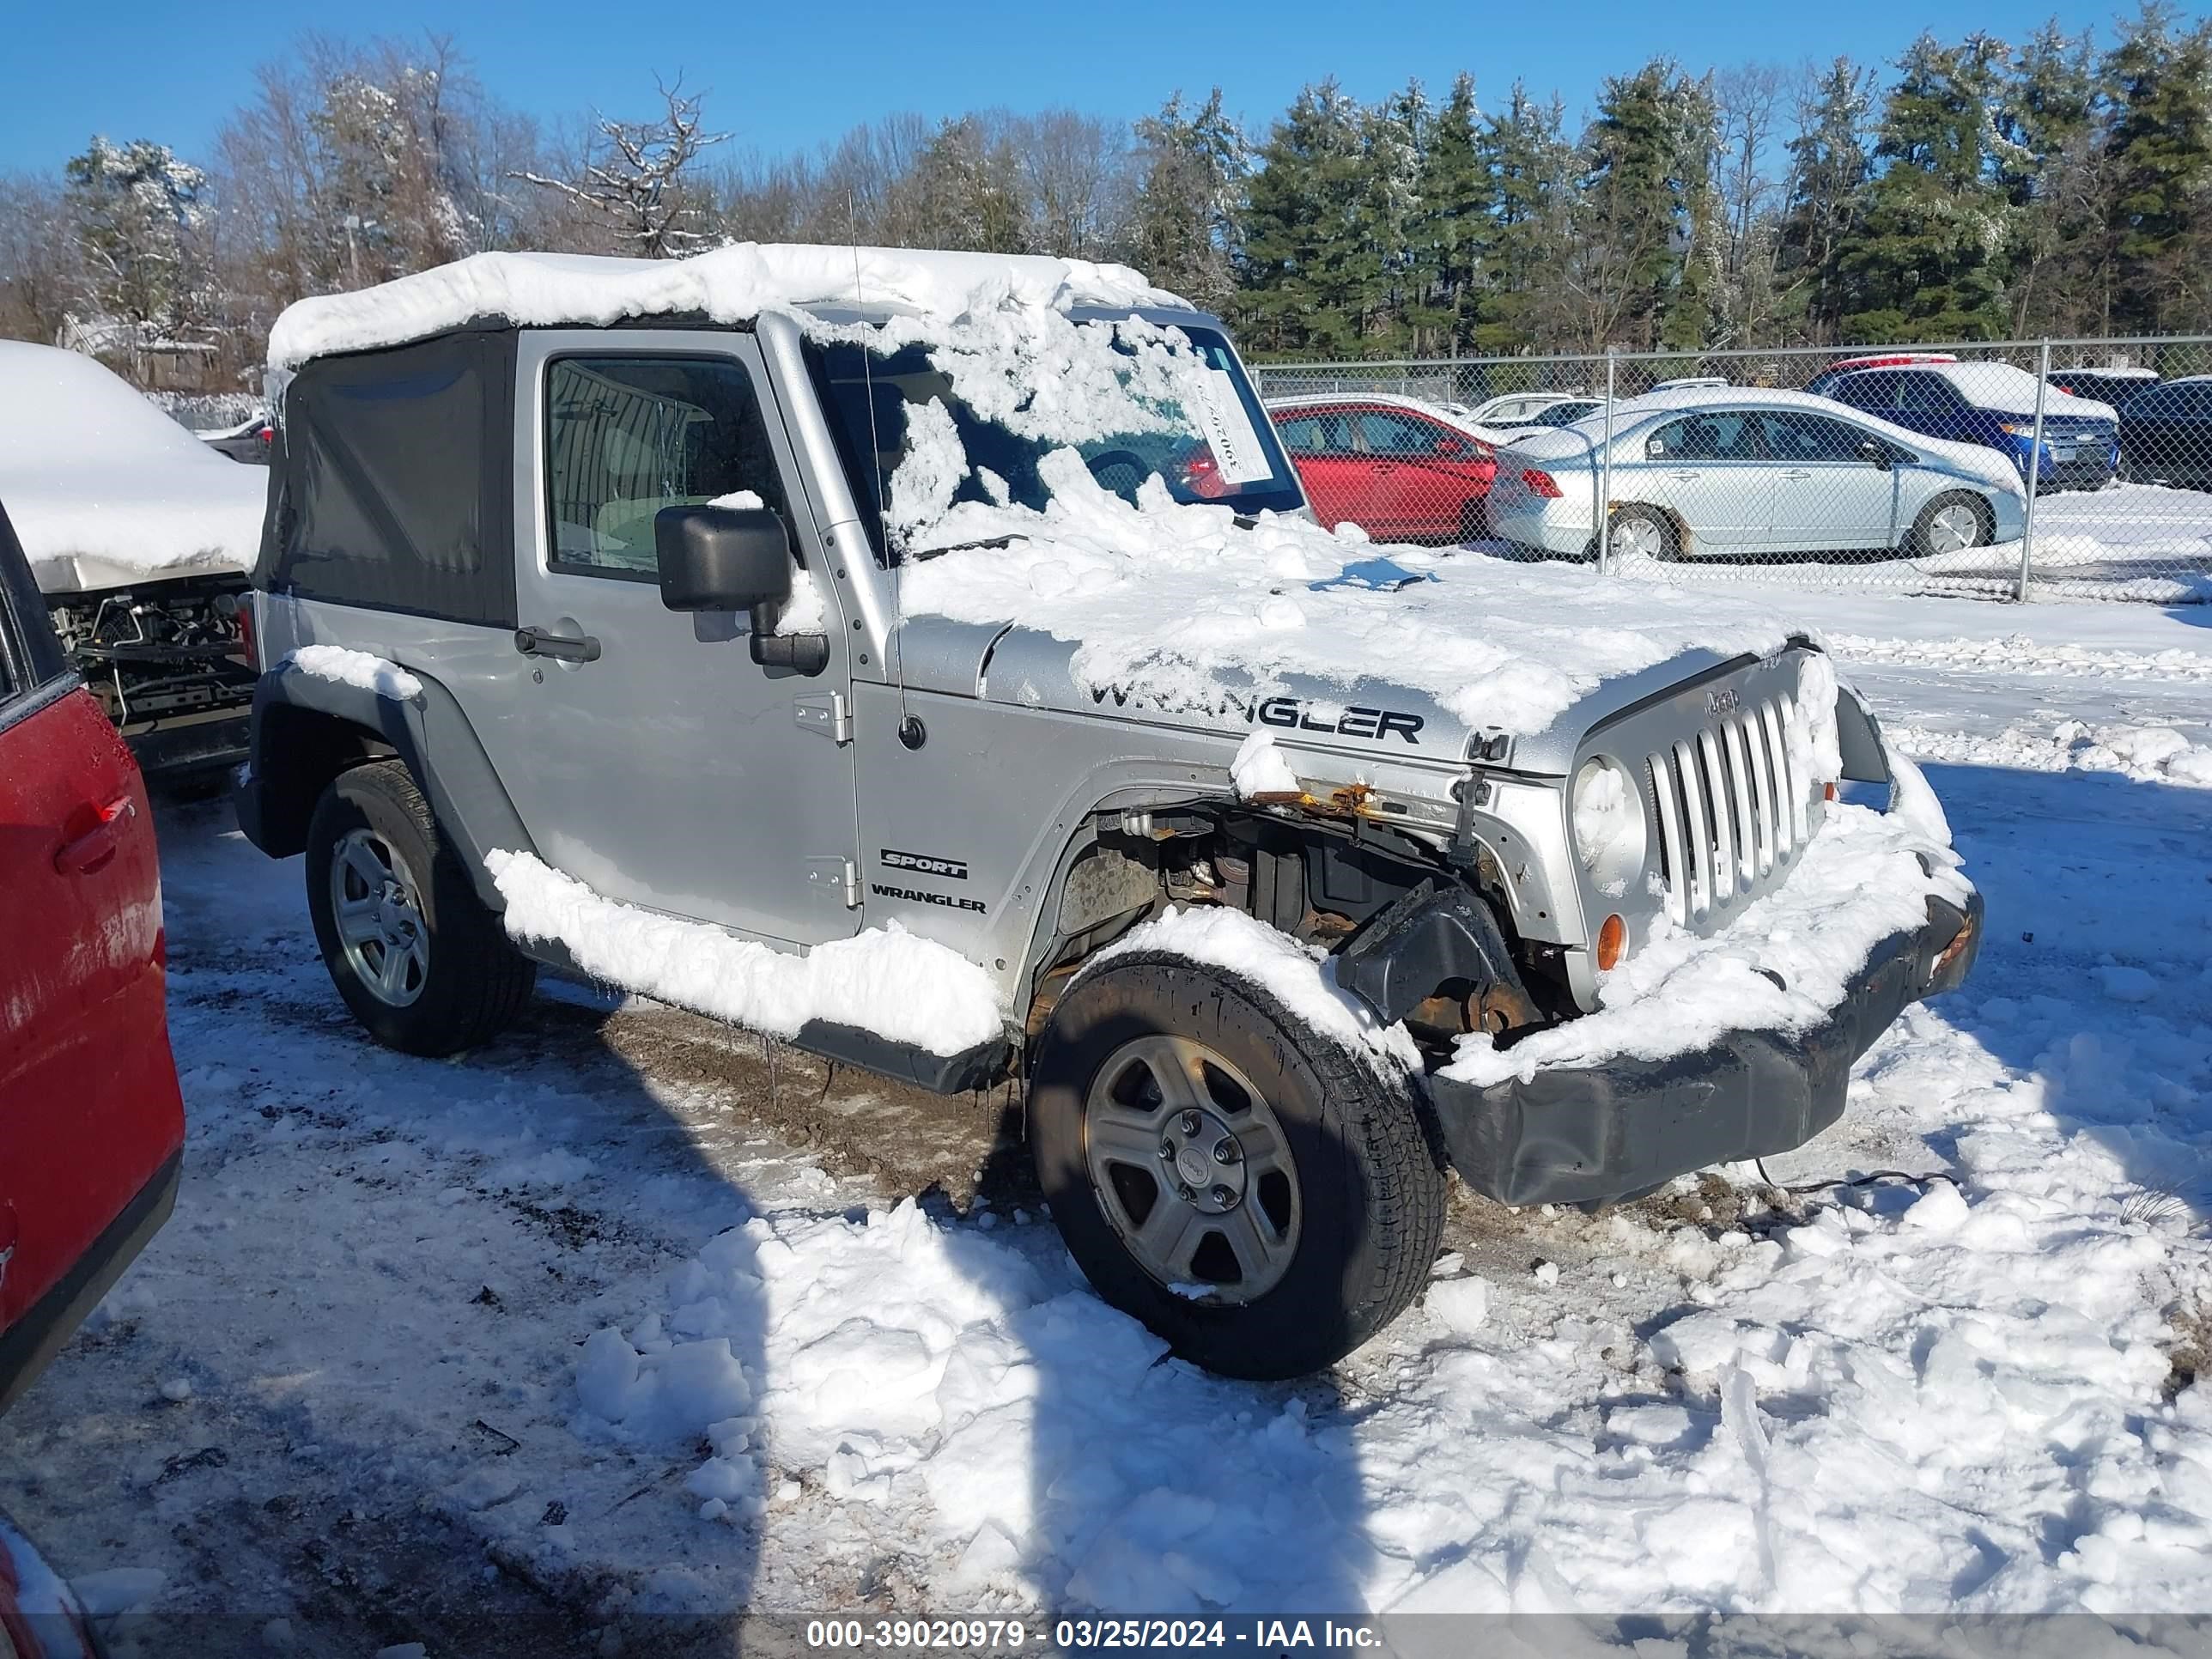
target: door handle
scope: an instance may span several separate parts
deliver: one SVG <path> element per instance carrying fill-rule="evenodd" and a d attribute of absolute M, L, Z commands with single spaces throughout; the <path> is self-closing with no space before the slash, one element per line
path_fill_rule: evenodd
<path fill-rule="evenodd" d="M 597 661 L 602 653 L 599 639 L 591 635 L 568 636 L 556 635 L 539 628 L 526 626 L 517 629 L 514 638 L 517 651 L 527 656 L 541 656 L 581 663 Z"/>
<path fill-rule="evenodd" d="M 99 809 L 98 821 L 92 829 L 64 843 L 55 853 L 52 862 L 57 873 L 92 874 L 105 866 L 118 849 L 125 830 L 136 816 L 137 807 L 130 796 L 124 796 Z"/>
<path fill-rule="evenodd" d="M 1693 469 L 1672 471 L 1668 476 L 1675 481 L 1684 483 L 1697 482 L 1702 475 Z"/>
<path fill-rule="evenodd" d="M 1393 472 L 1396 470 L 1396 463 L 1382 462 L 1374 465 L 1371 471 L 1377 475 Z"/>
<path fill-rule="evenodd" d="M 1812 476 L 1808 470 L 1786 469 L 1780 474 L 1783 478 L 1793 481 L 1804 481 Z"/>

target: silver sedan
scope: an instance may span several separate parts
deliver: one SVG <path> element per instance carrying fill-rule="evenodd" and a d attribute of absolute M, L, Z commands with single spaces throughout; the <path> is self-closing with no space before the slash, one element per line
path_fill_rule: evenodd
<path fill-rule="evenodd" d="M 1781 391 L 1683 389 L 1616 405 L 1611 444 L 1611 547 L 1615 556 L 1658 560 L 1839 552 L 1938 556 L 2019 538 L 2025 507 L 2018 478 L 1998 456 L 1974 446 L 1928 438 L 1821 398 Z M 1487 510 L 1492 534 L 1528 550 L 1578 557 L 1595 552 L 1597 499 L 1607 449 L 1603 419 L 1597 417 L 1553 432 L 1522 434 L 1500 451 Z"/>

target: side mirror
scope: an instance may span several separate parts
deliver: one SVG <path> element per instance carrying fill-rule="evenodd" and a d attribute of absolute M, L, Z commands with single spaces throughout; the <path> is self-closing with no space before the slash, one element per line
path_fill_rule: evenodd
<path fill-rule="evenodd" d="M 1433 453 L 1440 458 L 1449 459 L 1469 459 L 1473 453 L 1472 447 L 1463 440 L 1451 437 L 1444 437 L 1437 440 L 1433 447 Z"/>
<path fill-rule="evenodd" d="M 655 515 L 654 532 L 662 603 L 669 609 L 680 611 L 734 611 L 781 605 L 791 597 L 793 562 L 789 536 L 780 517 L 769 510 L 693 506 L 664 507 Z"/>
<path fill-rule="evenodd" d="M 1861 441 L 1856 452 L 1862 459 L 1883 470 L 1888 470 L 1892 463 L 1889 450 L 1877 440 L 1869 438 Z"/>
<path fill-rule="evenodd" d="M 672 611 L 691 612 L 744 610 L 750 612 L 750 652 L 754 663 L 814 675 L 827 667 L 828 638 L 819 634 L 782 635 L 775 634 L 776 613 L 793 596 L 793 556 L 789 535 L 781 518 L 771 510 L 700 506 L 664 507 L 654 517 L 655 542 L 663 605 Z"/>

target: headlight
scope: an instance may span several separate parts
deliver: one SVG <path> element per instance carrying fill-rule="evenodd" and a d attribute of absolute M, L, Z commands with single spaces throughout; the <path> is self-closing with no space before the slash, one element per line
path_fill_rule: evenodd
<path fill-rule="evenodd" d="M 1571 803 L 1572 832 L 1577 854 L 1594 880 L 1605 890 L 1618 896 L 1641 870 L 1645 860 L 1645 820 L 1640 794 L 1631 775 L 1615 762 L 1600 756 L 1586 760 L 1576 775 Z"/>

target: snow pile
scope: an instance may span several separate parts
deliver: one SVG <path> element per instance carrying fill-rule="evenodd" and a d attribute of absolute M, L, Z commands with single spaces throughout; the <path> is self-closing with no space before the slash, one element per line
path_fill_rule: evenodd
<path fill-rule="evenodd" d="M 732 937 L 713 926 L 658 914 L 605 898 L 527 854 L 495 849 L 485 863 L 506 902 L 506 931 L 519 939 L 557 941 L 580 969 L 605 982 L 767 1034 L 789 1039 L 811 1020 L 851 1026 L 943 1056 L 959 1054 L 998 1037 L 1005 1018 L 996 989 L 981 969 L 945 945 L 909 934 L 896 924 L 817 945 L 803 957 Z"/>
<path fill-rule="evenodd" d="M 410 701 L 421 696 L 422 684 L 418 678 L 382 657 L 345 647 L 321 644 L 301 647 L 288 653 L 283 661 L 288 665 L 311 677 L 343 684 L 398 701 Z"/>
<path fill-rule="evenodd" d="M 1846 661 L 1907 666 L 2076 677 L 2141 678 L 2162 682 L 2187 681 L 2212 684 L 2212 653 L 2172 648 L 2156 651 L 2140 651 L 2040 639 L 2017 633 L 1995 638 L 1876 638 L 1853 633 L 1825 633 L 1826 647 Z"/>
<path fill-rule="evenodd" d="M 605 325 L 639 316 L 690 313 L 728 325 L 811 304 L 884 306 L 949 319 L 978 307 L 1066 310 L 1077 306 L 1184 307 L 1187 303 L 1124 266 L 1050 258 L 823 246 L 735 243 L 685 259 L 659 261 L 552 253 L 484 253 L 356 292 L 303 299 L 285 309 L 270 331 L 269 362 L 282 369 L 324 355 L 397 344 L 475 320 L 499 319 L 520 325 Z"/>
<path fill-rule="evenodd" d="M 1540 730 L 1598 684 L 1701 647 L 1727 656 L 1778 652 L 1791 631 L 1774 612 L 1745 601 L 1601 582 L 1589 571 L 1392 549 L 1396 563 L 1432 579 L 1392 590 L 1358 579 L 1375 554 L 1364 538 L 1333 535 L 1304 520 L 1263 514 L 1251 530 L 1238 528 L 1229 508 L 1174 503 L 1156 478 L 1139 489 L 1135 506 L 1101 488 L 1073 450 L 1048 453 L 1038 468 L 1052 495 L 1044 510 L 961 501 L 931 527 L 930 539 L 955 550 L 911 565 L 902 578 L 904 609 L 975 623 L 1009 623 L 1077 643 L 1073 672 L 1087 690 L 1115 688 L 1171 706 L 1216 706 L 1227 689 L 1277 689 L 1289 675 L 1311 676 L 1347 689 L 1392 684 L 1426 692 L 1462 722 L 1521 733 Z M 1007 538 L 1006 546 L 957 545 Z"/>
<path fill-rule="evenodd" d="M 2057 772 L 2083 771 L 2117 773 L 2137 781 L 2212 788 L 2212 732 L 2199 726 L 2194 735 L 2171 726 L 2089 722 L 2070 718 L 2049 726 L 2016 720 L 1995 735 L 1946 732 L 1911 725 L 1885 726 L 1885 733 L 1893 744 L 1924 760 Z"/>
<path fill-rule="evenodd" d="M 1233 786 L 1240 798 L 1249 800 L 1265 795 L 1300 795 L 1303 787 L 1290 763 L 1278 746 L 1271 732 L 1256 729 L 1243 740 L 1231 763 L 1231 774 Z"/>
<path fill-rule="evenodd" d="M 1704 1048 L 1737 1030 L 1806 1031 L 1824 1022 L 1845 995 L 1850 981 L 1884 939 L 1925 926 L 1930 896 L 1963 906 L 1971 890 L 1942 833 L 1941 813 L 1923 783 L 1920 811 L 1888 813 L 1832 802 L 1784 884 L 1750 904 L 1719 933 L 1701 937 L 1659 917 L 1649 939 L 1600 981 L 1598 1010 L 1498 1049 L 1486 1033 L 1462 1036 L 1442 1075 L 1460 1083 L 1485 1085 L 1559 1066 L 1593 1066 L 1617 1058 L 1657 1060 Z"/>
<path fill-rule="evenodd" d="M 1212 966 L 1252 983 L 1274 998 L 1295 1019 L 1353 1050 L 1364 1050 L 1413 1070 L 1419 1066 L 1419 1055 L 1402 1024 L 1382 1028 L 1367 1003 L 1335 984 L 1334 959 L 1315 954 L 1294 939 L 1238 910 L 1204 907 L 1172 908 L 1141 925 L 1088 959 L 1077 980 L 1119 958 L 1140 951 L 1163 951 Z"/>
<path fill-rule="evenodd" d="M 248 568 L 257 555 L 268 482 L 266 470 L 231 461 L 199 441 L 105 367 L 76 353 L 21 342 L 0 341 L 0 499 L 42 590 L 58 592 L 122 585 L 149 575 Z"/>

